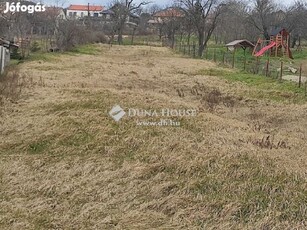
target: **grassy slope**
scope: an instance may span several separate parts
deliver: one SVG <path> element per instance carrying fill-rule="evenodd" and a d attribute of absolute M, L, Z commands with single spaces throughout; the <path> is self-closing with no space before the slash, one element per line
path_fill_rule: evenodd
<path fill-rule="evenodd" d="M 99 56 L 67 54 L 55 57 L 47 62 L 39 63 L 35 61 L 23 65 L 21 69 L 36 81 L 43 79 L 44 84 L 36 84 L 24 100 L 8 109 L 10 116 L 2 120 L 0 151 L 0 185 L 1 209 L 0 228 L 5 229 L 76 229 L 200 229 L 272 229 L 302 228 L 307 214 L 306 174 L 305 141 L 300 137 L 307 134 L 306 120 L 303 116 L 306 106 L 288 104 L 298 98 L 287 83 L 277 83 L 261 78 L 221 70 L 217 71 L 212 65 L 201 60 L 182 59 L 161 48 L 135 47 L 115 47 L 110 50 L 106 47 L 98 48 Z M 155 108 L 200 107 L 199 115 L 195 119 L 182 118 L 182 127 L 137 127 L 134 118 L 126 119 L 119 123 L 112 121 L 107 113 L 113 105 L 119 103 L 124 107 Z M 198 96 L 190 93 L 192 88 L 202 84 L 205 88 L 204 92 L 218 87 L 223 94 L 231 95 L 236 101 L 234 111 L 220 104 L 215 111 L 209 111 Z M 276 135 L 274 143 L 284 139 L 290 148 L 269 148 L 259 145 L 258 140 L 267 135 Z M 274 88 L 273 96 L 287 93 L 287 97 L 278 97 L 278 103 L 270 102 L 272 92 L 264 90 L 261 100 L 253 101 L 262 86 Z M 177 97 L 176 88 L 185 91 L 185 98 Z M 296 114 L 289 114 L 288 110 L 297 109 Z M 228 80 L 219 79 L 216 75 L 222 76 Z M 275 123 L 272 117 L 281 120 Z"/>

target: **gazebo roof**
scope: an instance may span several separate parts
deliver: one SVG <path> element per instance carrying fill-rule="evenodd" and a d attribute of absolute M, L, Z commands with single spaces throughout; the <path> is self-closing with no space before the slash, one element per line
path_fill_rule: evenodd
<path fill-rule="evenodd" d="M 243 39 L 245 40 L 235 40 L 227 44 L 226 43 L 226 47 L 244 48 L 244 49 L 248 47 L 253 48 L 256 46 L 251 42 L 247 40 Z"/>

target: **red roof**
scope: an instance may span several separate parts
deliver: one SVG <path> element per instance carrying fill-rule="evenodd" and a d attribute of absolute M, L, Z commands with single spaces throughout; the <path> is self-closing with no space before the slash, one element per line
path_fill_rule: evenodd
<path fill-rule="evenodd" d="M 158 12 L 154 14 L 154 17 L 183 17 L 184 15 L 184 13 L 179 9 L 173 8 L 169 8 Z"/>
<path fill-rule="evenodd" d="M 68 10 L 81 11 L 101 11 L 103 10 L 103 6 L 96 6 L 80 5 L 70 5 L 68 8 Z"/>

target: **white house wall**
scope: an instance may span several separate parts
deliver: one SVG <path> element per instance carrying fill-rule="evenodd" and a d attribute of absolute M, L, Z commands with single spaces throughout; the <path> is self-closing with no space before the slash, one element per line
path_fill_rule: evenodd
<path fill-rule="evenodd" d="M 76 14 L 75 18 L 76 17 L 77 17 L 81 18 L 85 16 L 88 16 L 88 11 L 81 11 L 71 10 L 67 10 L 67 16 L 70 17 L 74 17 L 74 14 L 75 12 Z M 100 14 L 99 15 L 100 11 L 89 11 L 91 17 L 92 16 L 93 18 L 95 12 L 96 13 L 98 14 L 98 18 L 99 17 L 103 16 Z"/>

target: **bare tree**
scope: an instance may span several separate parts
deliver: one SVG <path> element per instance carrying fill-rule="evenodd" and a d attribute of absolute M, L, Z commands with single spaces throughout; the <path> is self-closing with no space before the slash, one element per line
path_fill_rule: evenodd
<path fill-rule="evenodd" d="M 186 34 L 187 38 L 187 45 L 190 45 L 191 36 L 194 32 L 195 30 L 193 26 L 193 23 L 190 17 L 184 17 L 183 20 L 181 28 L 180 26 L 181 30 L 181 34 L 180 41 L 182 41 L 183 34 Z"/>
<path fill-rule="evenodd" d="M 292 37 L 292 42 L 291 46 L 293 49 L 297 41 L 299 43 L 301 38 L 307 38 L 307 17 L 306 19 L 307 11 L 307 3 L 306 3 L 302 1 L 296 1 L 285 10 L 285 13 L 283 23 L 283 27 L 287 28 L 290 33 L 292 34 L 291 39 Z"/>
<path fill-rule="evenodd" d="M 220 17 L 220 22 L 217 26 L 213 34 L 216 43 L 225 43 L 229 42 L 233 40 L 240 39 L 244 38 L 254 40 L 258 36 L 258 32 L 255 33 L 255 29 L 250 30 L 250 25 L 246 23 L 248 9 L 246 3 L 240 0 L 231 0 L 226 2 L 224 8 L 223 13 Z"/>
<path fill-rule="evenodd" d="M 135 0 L 115 0 L 111 9 L 114 13 L 113 17 L 114 23 L 114 28 L 118 36 L 118 43 L 122 45 L 123 39 L 123 32 L 126 24 L 129 20 L 130 16 L 134 14 L 140 10 L 142 6 L 146 5 L 150 2 L 145 1 L 141 1 L 139 4 L 135 3 Z"/>
<path fill-rule="evenodd" d="M 159 11 L 163 9 L 158 5 L 156 4 L 151 4 L 150 6 L 145 9 L 145 13 L 146 12 L 152 15 L 153 15 Z"/>
<path fill-rule="evenodd" d="M 178 8 L 175 6 L 168 9 L 169 15 L 163 19 L 162 20 L 161 25 L 162 23 L 162 30 L 163 32 L 166 36 L 169 43 L 168 45 L 172 48 L 174 48 L 175 42 L 175 36 L 176 34 L 180 29 L 182 25 L 184 16 L 183 12 Z"/>
<path fill-rule="evenodd" d="M 270 28 L 271 30 L 271 25 L 277 25 L 276 18 L 278 21 L 278 17 L 273 17 L 279 15 L 277 14 L 274 15 L 274 12 L 277 12 L 278 7 L 274 2 L 274 0 L 253 0 L 253 5 L 249 13 L 248 18 L 248 22 L 255 28 L 264 35 L 265 39 L 268 40 L 270 39 L 269 32 Z"/>
<path fill-rule="evenodd" d="M 220 14 L 221 15 L 224 4 L 222 4 L 220 0 L 179 0 L 182 6 L 182 9 L 185 11 L 186 15 L 191 21 L 197 33 L 198 39 L 198 56 L 201 57 L 206 46 L 214 30 L 217 25 Z"/>
<path fill-rule="evenodd" d="M 58 24 L 56 36 L 55 35 L 56 41 L 56 46 L 61 50 L 70 50 L 77 46 L 78 45 L 95 42 L 96 39 L 94 31 L 91 30 L 86 26 L 75 20 L 66 20 L 64 21 L 60 21 Z"/>

